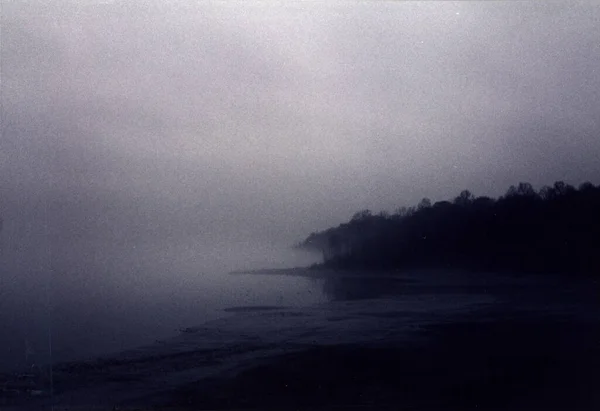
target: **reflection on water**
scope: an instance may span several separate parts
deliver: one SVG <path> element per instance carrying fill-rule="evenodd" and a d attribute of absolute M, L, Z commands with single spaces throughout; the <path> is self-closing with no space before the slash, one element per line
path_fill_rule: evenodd
<path fill-rule="evenodd" d="M 368 299 L 396 295 L 402 291 L 409 281 L 405 279 L 375 275 L 371 276 L 367 275 L 332 275 L 325 278 L 322 283 L 323 291 L 329 300 L 337 301 L 342 300 L 351 300 Z"/>

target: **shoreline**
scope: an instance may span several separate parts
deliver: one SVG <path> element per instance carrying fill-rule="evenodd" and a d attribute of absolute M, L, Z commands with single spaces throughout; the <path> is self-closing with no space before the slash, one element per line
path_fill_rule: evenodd
<path fill-rule="evenodd" d="M 503 269 L 482 271 L 477 269 L 459 268 L 452 269 L 444 268 L 385 269 L 377 268 L 335 268 L 322 265 L 302 267 L 257 269 L 247 270 L 236 270 L 228 272 L 227 275 L 262 275 L 285 276 L 294 276 L 318 279 L 352 278 L 377 279 L 406 279 L 410 278 L 419 281 L 427 281 L 434 276 L 437 280 L 441 280 L 458 278 L 462 280 L 466 278 L 476 281 L 488 279 L 521 280 L 537 282 L 552 281 L 563 282 L 567 284 L 588 283 L 600 287 L 600 279 L 594 276 L 582 275 L 576 273 L 521 271 Z"/>
<path fill-rule="evenodd" d="M 150 410 L 235 409 L 249 408 L 304 409 L 356 406 L 394 409 L 411 406 L 448 410 L 472 408 L 478 400 L 479 409 L 496 409 L 505 405 L 545 407 L 556 402 L 565 405 L 569 396 L 575 397 L 577 388 L 600 383 L 600 347 L 593 343 L 600 337 L 598 302 L 592 289 L 574 286 L 572 290 L 562 288 L 546 278 L 534 277 L 532 281 L 510 277 L 498 282 L 487 276 L 476 276 L 480 284 L 471 288 L 472 277 L 439 273 L 427 277 L 414 271 L 413 281 L 396 283 L 401 294 L 353 300 L 344 299 L 307 307 L 261 306 L 227 308 L 231 316 L 181 330 L 178 336 L 158 343 L 97 360 L 60 364 L 55 367 L 55 405 L 75 409 L 114 407 Z M 40 410 L 52 406 L 51 398 L 40 396 L 0 402 L 7 409 Z M 592 410 L 600 403 L 587 392 L 581 398 L 588 402 L 568 409 Z M 294 275 L 307 270 L 287 269 L 283 273 Z M 521 392 L 526 392 L 531 403 L 521 403 Z M 355 280 L 343 273 L 332 280 Z M 268 274 L 278 274 L 283 270 L 267 270 Z M 405 272 L 404 277 L 393 280 L 411 280 Z M 537 384 L 530 392 L 526 384 Z M 554 393 L 560 386 L 565 394 Z M 406 387 L 399 396 L 397 387 Z M 363 279 L 378 279 L 363 274 Z"/>
<path fill-rule="evenodd" d="M 384 409 L 494 410 L 501 409 L 533 409 L 596 410 L 600 404 L 600 398 L 597 394 L 599 355 L 593 341 L 599 334 L 588 335 L 590 329 L 584 324 L 566 324 L 557 319 L 527 318 L 521 319 L 499 314 L 494 317 L 483 318 L 479 315 L 466 315 L 452 323 L 432 325 L 421 331 L 424 340 L 408 342 L 400 345 L 348 344 L 314 347 L 298 352 L 279 355 L 265 364 L 260 364 L 235 376 L 186 386 L 176 391 L 174 397 L 167 405 L 176 407 L 189 404 L 190 409 L 299 409 L 303 410 L 354 407 Z"/>

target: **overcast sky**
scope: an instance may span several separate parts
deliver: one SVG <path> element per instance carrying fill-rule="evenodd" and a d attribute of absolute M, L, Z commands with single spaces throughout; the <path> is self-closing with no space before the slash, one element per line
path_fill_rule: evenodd
<path fill-rule="evenodd" d="M 226 2 L 40 1 L 2 0 L 1 43 L 2 139 L 0 143 L 0 212 L 5 220 L 4 247 L 44 235 L 54 244 L 111 244 L 128 249 L 147 242 L 176 245 L 257 241 L 291 244 L 315 230 L 341 223 L 359 209 L 388 210 L 417 203 L 423 196 L 442 201 L 467 187 L 477 195 L 501 195 L 510 184 L 528 180 L 537 187 L 558 180 L 600 183 L 600 6 L 595 2 L 440 2 L 266 1 Z"/>

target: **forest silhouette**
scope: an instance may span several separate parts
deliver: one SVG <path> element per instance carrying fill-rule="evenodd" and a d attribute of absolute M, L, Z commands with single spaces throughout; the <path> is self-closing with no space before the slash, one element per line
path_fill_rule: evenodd
<path fill-rule="evenodd" d="M 384 213 L 374 214 L 368 209 L 355 214 L 350 221 L 322 231 L 312 233 L 297 246 L 323 253 L 323 267 L 345 269 L 403 269 L 426 268 L 467 269 L 496 271 L 559 272 L 574 274 L 600 273 L 600 187 L 586 181 L 577 188 L 558 180 L 553 186 L 545 186 L 537 192 L 528 182 L 509 187 L 505 195 L 495 199 L 488 197 L 476 197 L 468 190 L 463 191 L 452 201 L 442 201 L 433 203 L 425 197 L 416 207 L 401 208 L 392 214 Z"/>

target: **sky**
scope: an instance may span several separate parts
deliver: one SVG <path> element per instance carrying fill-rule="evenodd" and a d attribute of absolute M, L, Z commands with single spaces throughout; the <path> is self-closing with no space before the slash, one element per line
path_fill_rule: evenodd
<path fill-rule="evenodd" d="M 2 248 L 23 264 L 45 264 L 50 252 L 73 265 L 117 255 L 139 261 L 149 256 L 187 261 L 201 249 L 212 255 L 235 253 L 257 244 L 263 252 L 276 244 L 292 245 L 313 231 L 342 223 L 360 209 L 389 210 L 416 204 L 424 196 L 436 201 L 451 198 L 467 187 L 476 195 L 499 196 L 511 185 L 525 180 L 538 187 L 561 179 L 576 185 L 587 180 L 600 184 L 600 6 L 597 2 L 556 2 L 244 1 L 41 1 L 1 0 L 1 69 L 0 214 L 3 219 Z"/>

